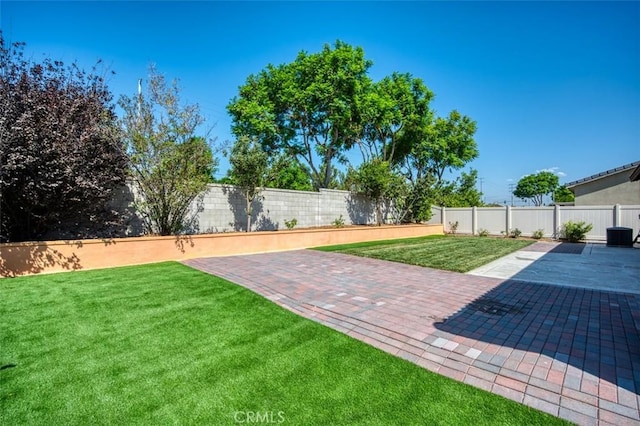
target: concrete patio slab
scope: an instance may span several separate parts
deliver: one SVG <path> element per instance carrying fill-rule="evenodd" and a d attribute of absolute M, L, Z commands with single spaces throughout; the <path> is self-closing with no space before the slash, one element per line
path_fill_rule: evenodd
<path fill-rule="evenodd" d="M 462 274 L 339 254 L 303 250 L 259 255 L 210 258 L 188 260 L 186 264 L 232 281 L 266 297 L 283 307 L 429 370 L 506 397 L 579 424 L 640 424 L 640 294 L 564 285 L 568 271 L 556 268 L 554 284 Z M 534 253 L 552 253 L 553 247 L 534 244 L 527 251 Z M 598 248 L 592 249 L 593 263 L 604 262 L 610 252 L 598 257 Z M 619 255 L 613 254 L 608 261 L 624 263 Z M 607 280 L 616 283 L 621 275 L 610 275 Z M 547 265 L 561 266 L 562 262 L 553 261 Z M 518 254 L 523 258 L 534 255 Z"/>
<path fill-rule="evenodd" d="M 513 279 L 541 283 L 640 294 L 640 249 L 616 247 L 609 247 L 600 243 L 577 244 L 553 242 L 539 242 L 467 273 L 473 275 L 505 279 Z"/>

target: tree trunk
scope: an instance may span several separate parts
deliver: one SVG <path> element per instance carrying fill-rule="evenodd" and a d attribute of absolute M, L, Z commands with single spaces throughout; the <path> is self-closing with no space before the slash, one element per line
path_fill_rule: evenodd
<path fill-rule="evenodd" d="M 247 205 L 246 206 L 247 224 L 246 232 L 250 232 L 251 230 L 251 217 L 252 213 L 251 204 L 252 201 L 247 191 L 245 198 L 246 198 Z"/>
<path fill-rule="evenodd" d="M 376 199 L 375 209 L 376 211 L 376 218 L 377 226 L 381 226 L 382 224 L 382 216 L 381 201 L 380 199 Z"/>

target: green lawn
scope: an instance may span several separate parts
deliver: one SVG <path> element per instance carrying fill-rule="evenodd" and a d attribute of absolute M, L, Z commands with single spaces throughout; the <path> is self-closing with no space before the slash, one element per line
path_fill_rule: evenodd
<path fill-rule="evenodd" d="M 405 239 L 380 241 L 321 247 L 316 247 L 317 250 L 343 253 L 416 265 L 457 272 L 467 272 L 529 245 L 533 243 L 533 240 L 526 240 L 503 238 L 435 235 L 433 236 Z"/>
<path fill-rule="evenodd" d="M 237 285 L 173 262 L 144 266 L 36 276 L 0 280 L 0 425 L 36 424 L 237 424 L 259 419 L 295 425 L 362 424 L 560 424 L 560 420 L 511 401 L 430 372 L 307 319 L 298 316 Z"/>

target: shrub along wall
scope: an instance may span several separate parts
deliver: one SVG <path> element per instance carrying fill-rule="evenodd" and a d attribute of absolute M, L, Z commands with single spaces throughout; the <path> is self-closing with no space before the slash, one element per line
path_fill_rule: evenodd
<path fill-rule="evenodd" d="M 513 229 L 519 229 L 523 236 L 532 236 L 536 231 L 541 230 L 544 237 L 555 238 L 561 238 L 563 225 L 569 221 L 590 223 L 594 227 L 585 237 L 589 240 L 606 240 L 606 230 L 610 227 L 621 226 L 631 228 L 634 236 L 640 231 L 640 205 L 577 206 L 561 206 L 557 205 L 552 207 L 484 207 L 450 208 L 432 207 L 433 215 L 429 223 L 441 223 L 448 232 L 452 223 L 458 223 L 457 232 L 476 235 L 483 229 L 494 235 L 508 235 Z"/>

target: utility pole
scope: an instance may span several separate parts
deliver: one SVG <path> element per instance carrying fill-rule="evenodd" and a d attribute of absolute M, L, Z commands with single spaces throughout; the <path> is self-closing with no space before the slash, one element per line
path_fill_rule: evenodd
<path fill-rule="evenodd" d="M 515 186 L 515 184 L 514 183 L 510 183 L 509 186 L 509 191 L 511 195 L 511 204 L 512 208 L 514 206 L 513 197 L 513 193 Z"/>
<path fill-rule="evenodd" d="M 480 177 L 479 179 L 478 177 L 480 184 L 481 202 L 484 203 L 483 185 L 484 178 L 482 177 Z"/>
<path fill-rule="evenodd" d="M 142 93 L 142 79 L 138 79 L 138 120 L 140 120 L 141 114 Z"/>

